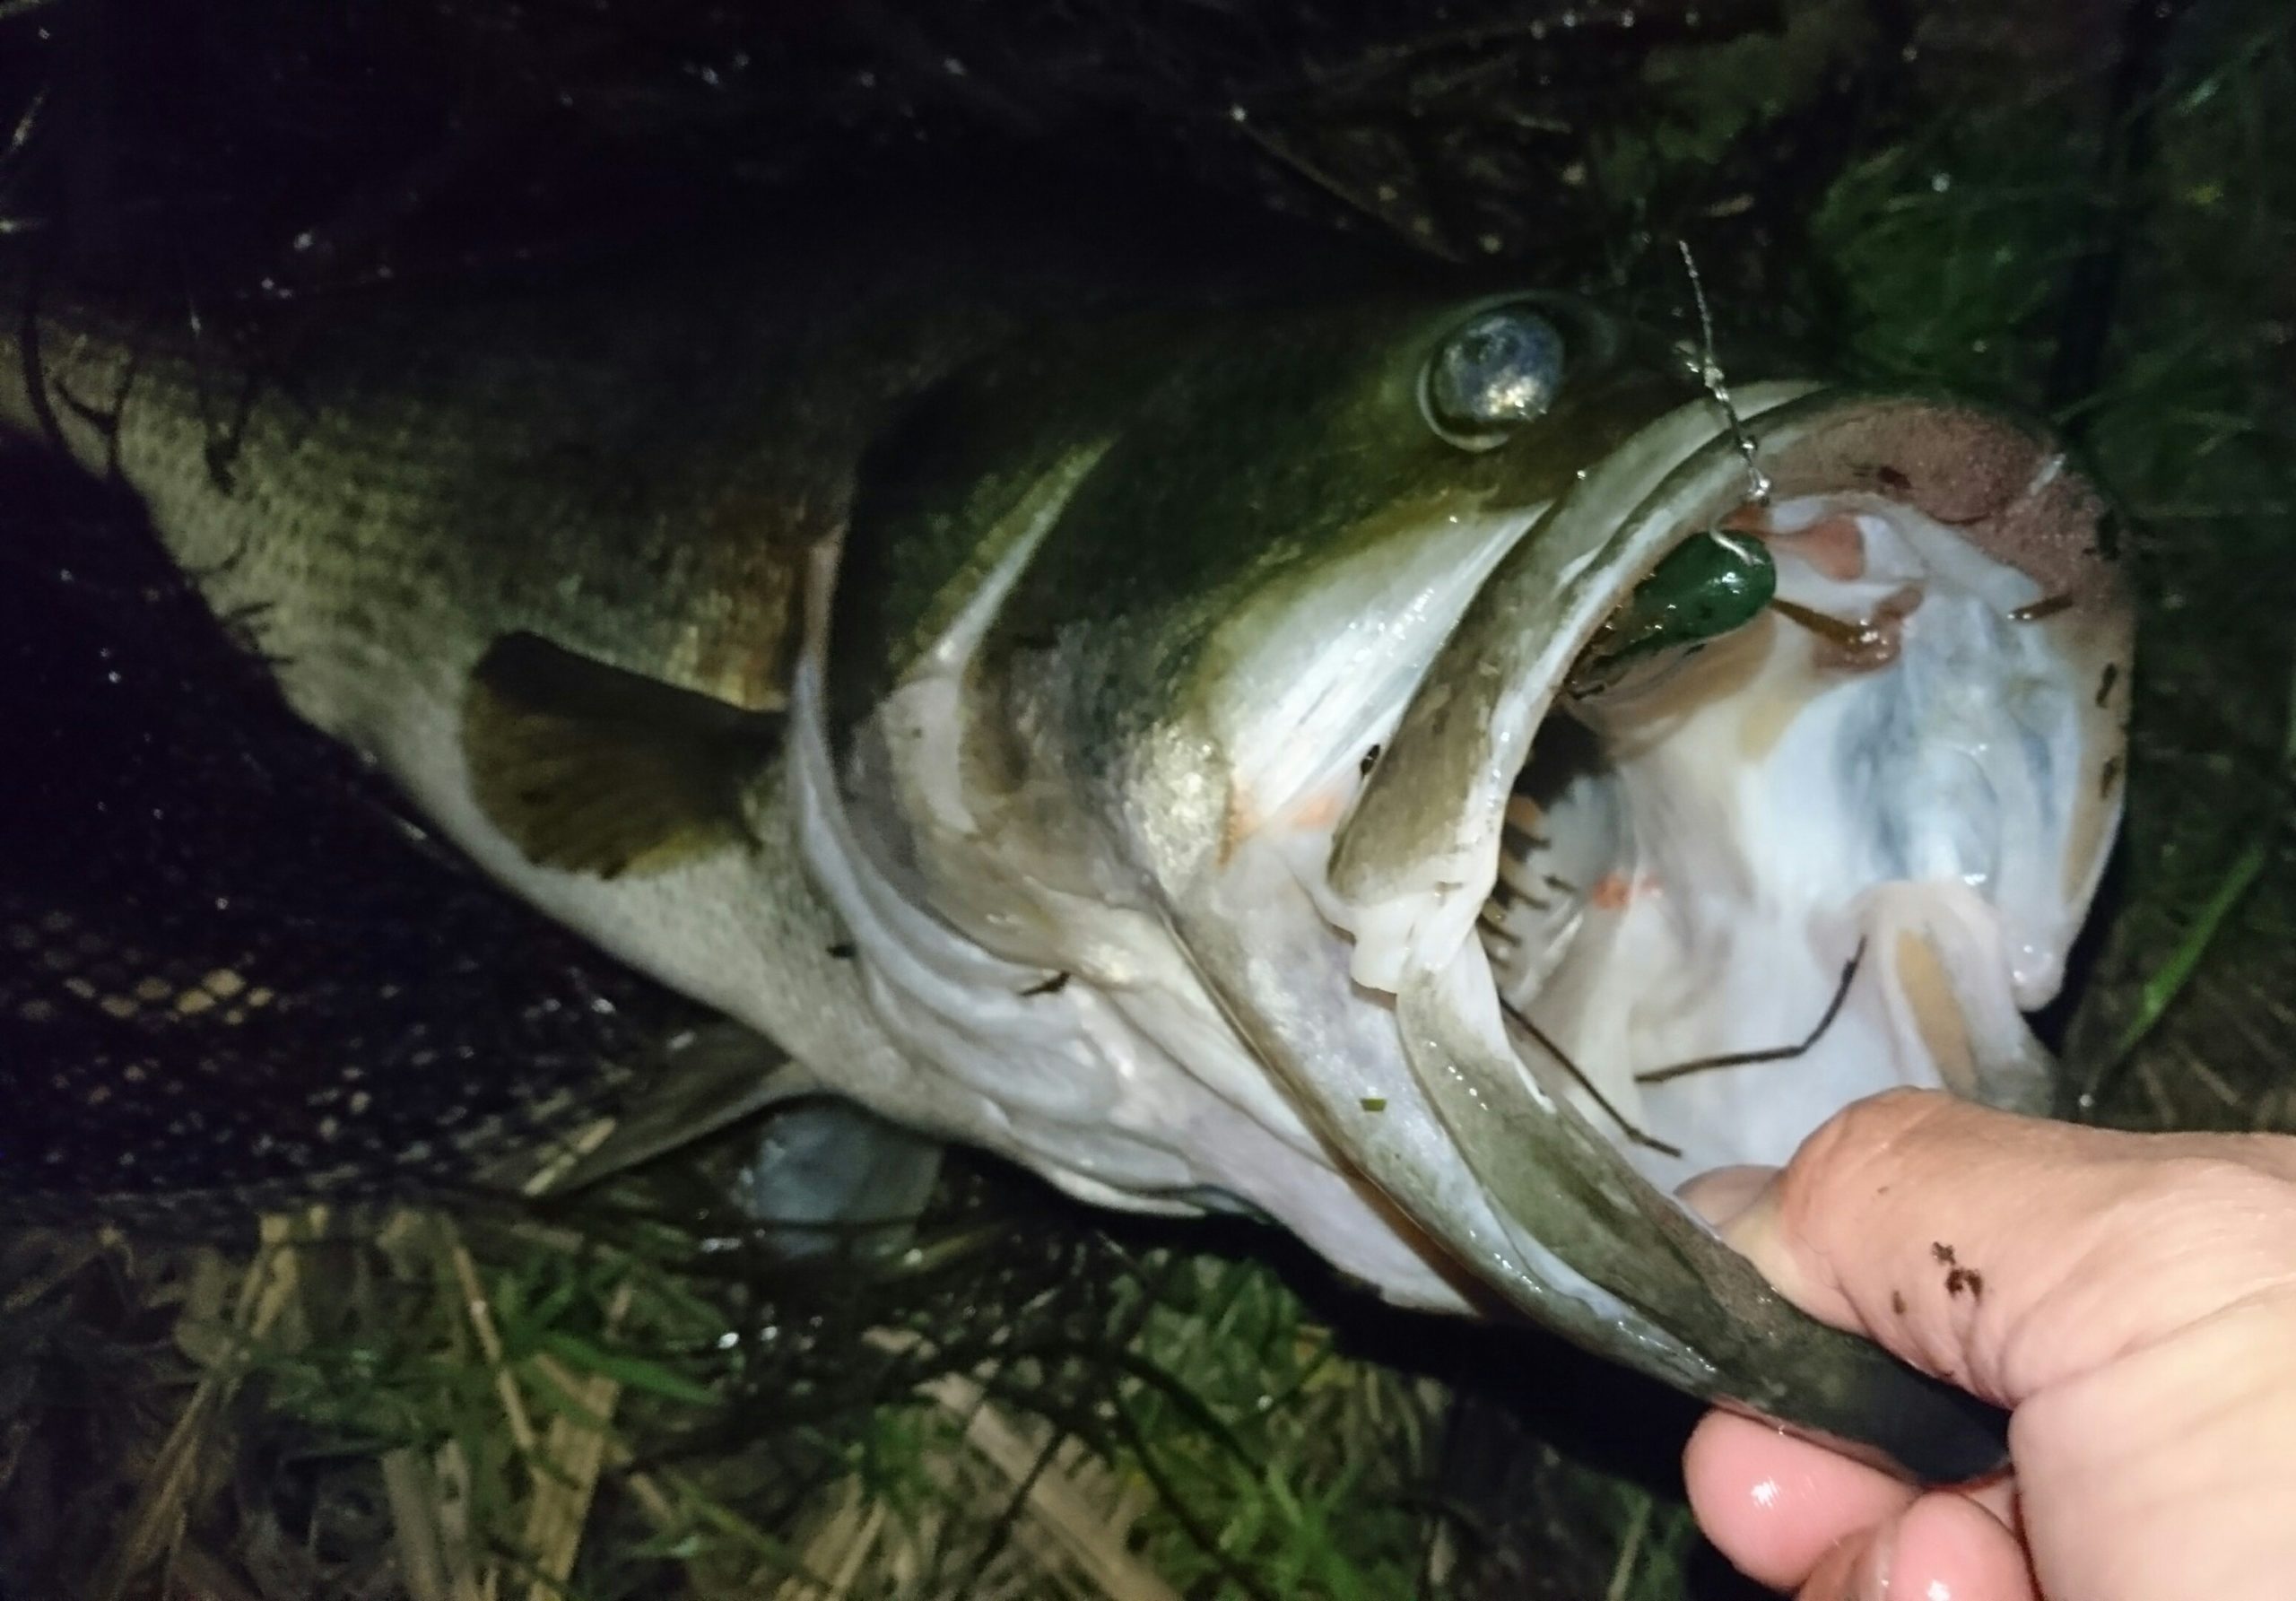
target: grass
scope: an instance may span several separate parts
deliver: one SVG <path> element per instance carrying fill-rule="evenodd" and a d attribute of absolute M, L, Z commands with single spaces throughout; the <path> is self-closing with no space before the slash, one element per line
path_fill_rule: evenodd
<path fill-rule="evenodd" d="M 1008 1175 L 962 1166 L 908 1250 L 821 1272 L 775 1267 L 716 1198 L 707 1163 L 631 1180 L 578 1206 L 274 1217 L 251 1252 L 86 1232 L 19 1232 L 0 1260 L 0 1541 L 34 1594 L 216 1597 L 883 1597 L 1596 1596 L 1611 1601 L 1725 1594 L 1665 1484 L 1512 1434 L 1501 1517 L 1466 1501 L 1450 1371 L 1393 1354 L 1252 1239 L 1103 1226 Z M 2136 542 L 2144 605 L 2128 834 L 2087 1000 L 2066 1029 L 2077 1114 L 2141 1127 L 2296 1127 L 2291 974 L 2296 914 L 2287 835 L 2296 454 L 2296 48 L 2278 0 L 2222 0 L 2182 19 L 2159 80 L 2111 115 L 2095 73 L 1942 75 L 1822 185 L 1777 260 L 1708 262 L 1725 319 L 1793 322 L 1862 374 L 2012 397 L 2077 432 Z M 1822 64 L 1874 46 L 1862 11 L 1801 4 L 1782 56 L 1759 39 L 1661 57 L 1647 70 L 1664 116 L 1593 151 L 1587 180 L 1626 224 L 1664 231 L 1665 202 L 1770 125 L 1844 116 Z M 2101 239 L 2119 267 L 2106 335 L 2067 387 L 2065 346 Z"/>
<path fill-rule="evenodd" d="M 1414 1593 L 1430 1519 L 1411 1496 L 1440 1396 L 1423 1382 L 1349 1358 L 1265 1264 L 1156 1249 L 1122 1251 L 1074 1219 L 1034 1284 L 996 1282 L 961 1244 L 936 1267 L 916 1264 L 971 1227 L 945 1219 L 880 1282 L 797 1285 L 787 1307 L 758 1301 L 636 1211 L 654 1199 L 625 1190 L 586 1234 L 553 1220 L 401 1212 L 347 1231 L 321 1213 L 273 1219 L 254 1257 L 50 1241 L 48 1271 L 23 1270 L 19 1318 L 107 1278 L 128 1322 L 59 1318 L 15 1362 L 33 1370 L 21 1389 L 56 1400 L 90 1338 L 129 1348 L 137 1319 L 158 1316 L 167 1344 L 133 1354 L 140 1391 L 92 1402 L 115 1518 L 89 1593 L 146 1594 L 167 1570 L 213 1586 L 266 1527 L 281 1594 L 409 1594 L 422 1600 L 507 1596 L 1100 1595 L 1149 1601 L 1181 1595 L 1381 1597 Z M 257 1461 L 273 1467 L 257 1525 L 232 1502 L 235 1471 Z M 336 1544 L 345 1500 L 376 1509 L 375 1543 Z M 1012 1205 L 976 1178 L 944 1209 Z M 1065 1293 L 1067 1276 L 1088 1269 L 1105 1292 Z"/>

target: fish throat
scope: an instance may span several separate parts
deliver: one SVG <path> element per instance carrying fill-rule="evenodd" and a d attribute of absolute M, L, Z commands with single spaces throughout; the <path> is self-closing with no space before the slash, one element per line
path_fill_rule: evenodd
<path fill-rule="evenodd" d="M 1664 648 L 1614 674 L 1598 637 L 1546 713 L 1507 798 L 1495 874 L 1476 928 L 1513 1040 L 1532 1072 L 1554 1076 L 1661 1183 L 1733 1162 L 1779 1162 L 1830 1110 L 1895 1083 L 1921 1084 L 2037 1110 L 2049 1095 L 2043 1064 L 2023 1043 L 2020 1010 L 2056 985 L 2064 906 L 2087 888 L 2033 866 L 2061 860 L 2079 805 L 2059 781 L 2081 764 L 2083 694 L 2026 576 L 1915 507 L 1878 494 L 1805 495 L 1732 518 L 1741 537 L 1761 541 L 1776 566 L 1775 596 L 1749 622 L 1718 636 Z"/>
<path fill-rule="evenodd" d="M 1813 395 L 1770 409 L 1754 425 L 1779 493 L 1752 504 L 1720 437 L 1636 481 L 1547 512 L 1547 535 L 1583 524 L 1589 556 L 1519 628 L 1492 598 L 1510 578 L 1503 566 L 1419 689 L 1387 760 L 1447 761 L 1486 786 L 1443 815 L 1448 839 L 1424 825 L 1425 812 L 1368 786 L 1335 841 L 1330 871 L 1359 981 L 1388 994 L 1428 975 L 1494 1048 L 1502 1041 L 1531 1092 L 1570 1103 L 1661 1187 L 1730 1162 L 1780 1163 L 1820 1121 L 1855 1099 L 1900 1084 L 1939 1088 L 2026 1110 L 2048 1106 L 2050 1066 L 2023 1018 L 2055 995 L 2118 815 L 2126 632 L 2101 506 L 2046 442 L 1996 418 L 1927 403 Z M 1492 680 L 1487 726 L 1423 715 Z M 1758 594 L 1724 557 L 1757 545 Z"/>

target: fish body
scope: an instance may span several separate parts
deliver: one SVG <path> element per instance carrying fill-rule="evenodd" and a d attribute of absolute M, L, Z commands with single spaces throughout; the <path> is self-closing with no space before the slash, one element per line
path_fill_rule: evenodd
<path fill-rule="evenodd" d="M 1527 291 L 1185 295 L 1132 242 L 929 231 L 903 215 L 840 239 L 786 234 L 643 265 L 316 307 L 207 339 L 160 334 L 50 291 L 25 301 L 0 359 L 0 421 L 126 484 L 216 613 L 247 629 L 299 714 L 373 759 L 483 873 L 610 953 L 778 1043 L 804 1078 L 909 1127 L 999 1151 L 1089 1201 L 1149 1211 L 1241 1203 L 1398 1302 L 1451 1310 L 1504 1304 L 1671 1382 L 1951 1475 L 1990 1460 L 1988 1424 L 1875 1351 L 1801 1320 L 1664 1191 L 1700 1167 L 1781 1157 L 1834 1106 L 1901 1081 L 2030 1102 L 2047 1071 L 2020 1015 L 2052 994 L 2113 831 L 2129 637 L 2100 505 L 2044 435 L 1968 406 L 1782 381 L 1746 386 L 1729 416 L 1664 342 L 1577 300 Z M 1822 1009 L 1832 1022 L 1806 1053 L 1668 1077 L 1673 1066 L 1802 1035 Z"/>

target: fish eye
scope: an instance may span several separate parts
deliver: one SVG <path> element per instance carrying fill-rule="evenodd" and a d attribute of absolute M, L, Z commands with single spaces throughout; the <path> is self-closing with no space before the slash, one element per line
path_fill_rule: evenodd
<path fill-rule="evenodd" d="M 1421 406 L 1431 429 L 1448 442 L 1469 450 L 1485 450 L 1502 443 L 1513 429 L 1543 414 L 1554 404 L 1564 375 L 1566 345 L 1553 321 L 1530 307 L 1518 303 L 1483 309 L 1450 332 L 1430 358 L 1421 381 Z"/>

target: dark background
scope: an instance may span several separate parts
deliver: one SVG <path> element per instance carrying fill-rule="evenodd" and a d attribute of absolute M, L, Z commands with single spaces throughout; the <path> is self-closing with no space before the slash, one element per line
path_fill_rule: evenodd
<path fill-rule="evenodd" d="M 2071 1051 L 2066 1111 L 2145 1126 L 2291 1127 L 2285 802 L 2296 227 L 2288 23 L 2273 0 L 2186 5 L 2101 0 L 1392 5 L 1244 0 L 825 0 L 820 4 L 1 1 L 0 270 L 118 283 L 155 318 L 218 330 L 263 304 L 326 308 L 386 288 L 570 258 L 744 213 L 767 197 L 985 184 L 1152 208 L 1181 230 L 1263 215 L 1392 270 L 1492 273 L 1585 288 L 1688 331 L 1676 239 L 1690 241 L 1730 341 L 1795 344 L 1851 373 L 1949 384 L 2047 411 L 2083 442 L 2140 544 L 2147 602 L 2129 839 L 2077 989 L 2048 1021 Z M 428 843 L 370 775 L 283 713 L 259 669 L 155 556 L 130 505 L 22 451 L 0 457 L 0 1188 L 22 1219 L 0 1258 L 0 1574 L 26 1597 L 83 1593 L 104 1576 L 139 1594 L 386 1594 L 403 1579 L 404 1510 L 378 1489 L 377 1452 L 468 1441 L 486 1534 L 515 1545 L 529 1484 L 485 1438 L 485 1373 L 386 1198 L 445 1193 L 493 1294 L 535 1307 L 535 1351 L 612 1346 L 610 1261 L 662 1292 L 638 1303 L 645 1357 L 727 1397 L 718 1412 L 639 1413 L 645 1455 L 796 1540 L 813 1503 L 918 1386 L 998 1353 L 1002 1405 L 1142 1475 L 1159 1501 L 1138 1540 L 1186 1594 L 1721 1595 L 1725 1581 L 1689 1549 L 1669 1475 L 1687 1406 L 1538 1341 L 1378 1316 L 1282 1242 L 1240 1229 L 1164 1230 L 1078 1214 L 1021 1179 L 961 1162 L 929 1220 L 930 1271 L 808 1280 L 759 1259 L 721 1198 L 722 1151 L 557 1214 L 478 1209 L 462 1189 L 478 1163 L 603 1108 L 691 1011 L 539 923 Z M 197 1471 L 155 1475 L 215 1353 L 187 1335 L 245 1256 L 193 1244 L 314 1189 L 371 1203 L 304 1256 L 302 1301 L 194 1434 Z M 710 1594 L 619 1469 L 593 1506 L 579 1582 L 595 1596 Z M 973 1494 L 919 1594 L 1012 1593 L 1024 1489 Z M 1325 1340 L 1361 1393 L 1415 1405 L 1309 1450 L 1253 1401 L 1253 1370 L 1290 1406 L 1316 1389 L 1296 1353 Z M 360 1161 L 321 1171 L 297 1133 L 316 1093 L 370 1083 Z M 1142 1354 L 1189 1320 L 1226 1338 L 1236 1368 L 1140 1392 Z M 674 1280 L 742 1336 L 728 1357 L 669 1310 Z M 148 1523 L 191 1588 L 120 1551 Z M 75 1197 L 106 1192 L 134 1235 L 95 1232 Z M 865 1329 L 929 1334 L 903 1355 L 860 1356 Z M 132 1005 L 39 1010 L 75 980 Z M 222 971 L 248 987 L 188 1014 L 180 999 Z M 1407 1503 L 1418 1519 L 1386 1548 L 1372 1508 Z M 1228 1305 L 1265 1311 L 1246 1339 Z"/>

